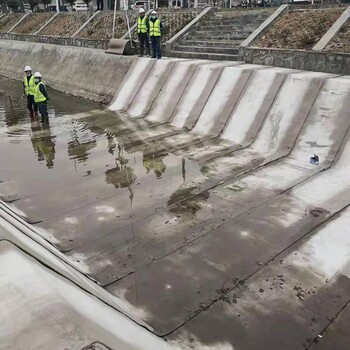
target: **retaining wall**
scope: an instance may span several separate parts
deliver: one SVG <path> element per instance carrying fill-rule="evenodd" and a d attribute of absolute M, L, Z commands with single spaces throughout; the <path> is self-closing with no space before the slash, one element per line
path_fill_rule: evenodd
<path fill-rule="evenodd" d="M 339 74 L 350 74 L 350 54 L 334 53 L 311 51 L 287 49 L 274 49 L 250 47 L 245 48 L 241 47 L 239 50 L 239 59 L 249 63 L 296 69 Z"/>
<path fill-rule="evenodd" d="M 106 50 L 108 46 L 109 39 L 85 39 L 81 38 L 61 37 L 54 36 L 34 35 L 30 35 L 10 33 L 0 33 L 0 39 L 12 40 L 29 42 L 33 42 L 49 44 L 71 46 L 75 46 L 88 48 L 101 49 Z"/>
<path fill-rule="evenodd" d="M 43 80 L 51 87 L 63 92 L 95 101 L 103 103 L 109 103 L 112 99 L 119 88 L 132 63 L 136 59 L 133 57 L 119 56 L 106 54 L 102 51 L 93 49 L 24 42 L 5 40 L 0 40 L 0 72 L 4 76 L 18 80 L 21 80 L 23 76 L 23 67 L 28 64 L 36 71 L 40 71 L 43 76 Z"/>

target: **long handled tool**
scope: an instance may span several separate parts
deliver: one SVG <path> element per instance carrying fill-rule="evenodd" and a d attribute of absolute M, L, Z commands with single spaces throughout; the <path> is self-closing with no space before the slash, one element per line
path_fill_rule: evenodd
<path fill-rule="evenodd" d="M 105 52 L 107 53 L 119 55 L 132 55 L 135 53 L 135 49 L 134 44 L 132 40 L 129 21 L 126 4 L 126 1 L 124 0 L 124 5 L 126 17 L 126 19 L 129 35 L 129 39 L 116 39 L 114 38 L 115 34 L 116 18 L 117 8 L 117 0 L 115 0 L 114 5 L 113 27 L 112 30 L 112 39 L 109 41 L 108 48 Z"/>

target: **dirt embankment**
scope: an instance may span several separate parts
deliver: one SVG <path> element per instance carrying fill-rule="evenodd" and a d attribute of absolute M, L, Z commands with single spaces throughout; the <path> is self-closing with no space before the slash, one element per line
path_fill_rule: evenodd
<path fill-rule="evenodd" d="M 330 9 L 310 10 L 295 10 L 288 12 L 284 15 L 266 32 L 264 36 L 259 39 L 255 46 L 271 48 L 292 49 L 311 49 L 321 38 L 338 18 L 344 10 L 344 8 L 334 8 Z"/>
<path fill-rule="evenodd" d="M 40 31 L 39 35 L 60 36 L 65 37 L 69 37 L 73 35 L 87 20 L 91 16 L 91 12 L 86 11 L 79 13 L 60 13 L 56 18 L 41 31 Z"/>
<path fill-rule="evenodd" d="M 55 13 L 46 13 L 34 14 L 34 13 L 29 15 L 17 26 L 16 27 L 13 32 L 21 34 L 30 34 L 34 33 L 42 27 L 54 14 Z"/>
<path fill-rule="evenodd" d="M 344 26 L 337 34 L 333 40 L 329 43 L 325 49 L 325 51 L 337 52 L 346 53 L 350 53 L 350 20 L 348 20 L 348 22 Z"/>
<path fill-rule="evenodd" d="M 9 30 L 20 20 L 23 15 L 24 14 L 8 14 L 10 15 L 6 15 L 0 19 L 0 33 L 5 33 Z"/>

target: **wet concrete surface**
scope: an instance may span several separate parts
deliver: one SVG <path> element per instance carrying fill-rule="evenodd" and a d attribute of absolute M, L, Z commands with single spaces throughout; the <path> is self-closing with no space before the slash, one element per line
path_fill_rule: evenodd
<path fill-rule="evenodd" d="M 324 74 L 267 68 L 252 71 L 253 67 L 242 68 L 221 66 L 215 77 L 219 83 L 224 70 L 238 72 L 237 81 L 244 79 L 247 88 L 234 92 L 234 86 L 227 87 L 228 82 L 211 86 L 227 92 L 224 98 L 236 97 L 231 101 L 220 101 L 220 105 L 227 107 L 215 133 L 224 133 L 225 141 L 205 132 L 213 130 L 210 104 L 201 119 L 212 122 L 198 125 L 193 134 L 165 123 L 171 113 L 159 117 L 155 114 L 149 118 L 129 118 L 127 109 L 118 113 L 51 91 L 50 123 L 47 127 L 27 117 L 19 83 L 0 80 L 0 197 L 34 226 L 40 234 L 107 290 L 138 307 L 157 335 L 166 336 L 186 349 L 309 349 L 314 338 L 327 326 L 327 312 L 335 316 L 346 304 L 349 287 L 347 274 L 332 275 L 332 285 L 321 284 L 311 262 L 319 256 L 301 252 L 305 266 L 301 269 L 297 260 L 287 265 L 281 263 L 300 251 L 314 237 L 322 236 L 324 242 L 328 242 L 327 225 L 335 221 L 340 234 L 333 240 L 347 246 L 344 230 L 346 222 L 341 214 L 349 203 L 350 190 L 346 180 L 349 173 L 350 85 L 348 79 Z M 163 64 L 158 81 L 167 88 L 142 93 L 142 100 L 135 103 L 131 114 L 139 117 L 153 109 L 164 109 L 157 97 L 171 90 L 169 81 L 173 68 L 184 74 L 189 70 L 193 76 L 177 86 L 185 91 L 191 90 L 191 81 L 204 74 L 210 75 L 201 61 L 197 71 L 191 62 L 183 67 L 176 61 Z M 243 136 L 233 130 L 245 110 L 238 102 L 245 98 L 251 102 L 254 113 L 242 128 Z M 277 84 L 265 98 L 263 94 L 256 100 L 248 93 L 251 81 L 264 85 Z M 125 103 L 131 106 L 137 94 L 123 91 Z M 312 300 L 297 299 L 302 305 L 295 305 L 294 294 L 303 295 L 311 292 Z M 154 73 L 156 69 L 145 61 L 138 70 Z M 319 154 L 321 161 L 317 167 L 308 159 L 315 153 Z M 349 260 L 345 254 L 342 267 L 335 266 L 335 271 L 342 270 Z M 244 146 L 232 141 L 245 138 Z M 332 266 L 332 260 L 328 258 L 322 264 Z M 180 106 L 184 95 L 177 91 Z M 334 245 L 334 255 L 340 250 Z M 242 309 L 236 310 L 241 301 Z"/>

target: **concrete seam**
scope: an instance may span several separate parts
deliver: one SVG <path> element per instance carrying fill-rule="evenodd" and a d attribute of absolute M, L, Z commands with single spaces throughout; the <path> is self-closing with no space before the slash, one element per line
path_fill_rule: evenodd
<path fill-rule="evenodd" d="M 101 13 L 101 11 L 96 11 L 93 15 L 88 18 L 84 24 L 83 22 L 83 25 L 70 37 L 73 38 L 83 30 L 97 15 Z"/>
<path fill-rule="evenodd" d="M 244 48 L 250 46 L 252 42 L 262 35 L 279 17 L 287 11 L 288 11 L 288 5 L 282 5 L 268 18 L 246 39 L 239 45 L 240 48 Z"/>
<path fill-rule="evenodd" d="M 195 68 L 191 74 L 191 75 L 188 81 L 179 98 L 177 103 L 179 103 L 182 99 L 185 93 L 185 92 L 189 85 L 195 73 L 199 68 L 202 65 L 198 64 Z M 175 114 L 176 105 L 172 112 L 168 121 L 170 123 L 171 123 L 174 117 L 174 112 Z"/>
<path fill-rule="evenodd" d="M 207 99 L 203 105 L 200 111 L 199 111 L 197 119 L 193 122 L 191 126 L 188 130 L 192 130 L 196 125 L 205 107 L 208 102 L 209 99 L 212 94 L 213 91 L 217 85 L 222 75 L 225 68 L 228 68 L 226 67 L 220 67 L 219 69 L 218 67 L 219 73 L 215 81 L 215 82 L 210 90 L 208 94 L 208 98 Z"/>
<path fill-rule="evenodd" d="M 296 137 L 292 146 L 288 152 L 282 156 L 267 162 L 267 163 L 259 165 L 250 169 L 233 176 L 230 176 L 223 180 L 217 179 L 214 184 L 209 184 L 209 186 L 204 186 L 204 188 L 201 188 L 200 192 L 196 193 L 185 198 L 177 202 L 163 210 L 159 211 L 161 212 L 169 209 L 170 208 L 174 207 L 178 204 L 191 199 L 206 191 L 207 191 L 234 179 L 254 171 L 260 168 L 266 167 L 268 165 L 278 161 L 287 157 L 292 151 L 299 136 L 302 131 L 305 124 L 308 118 L 314 104 L 324 83 L 327 78 L 325 78 L 320 85 L 318 92 L 311 105 L 310 106 L 304 121 L 299 131 L 296 136 Z M 79 246 L 79 247 L 83 246 L 88 243 L 91 243 L 99 238 L 87 242 Z M 103 237 L 105 237 L 114 233 L 114 230 L 108 234 Z M 199 237 L 203 237 L 210 232 L 208 232 Z M 154 214 L 151 214 L 146 217 L 150 217 Z M 68 252 L 75 248 L 73 248 L 66 251 Z M 175 251 L 181 248 L 177 248 Z M 232 221 L 229 220 L 225 222 Z M 198 239 L 197 237 L 194 241 Z M 188 242 L 186 245 L 190 243 Z M 140 219 L 135 222 L 140 220 Z"/>
<path fill-rule="evenodd" d="M 321 335 L 326 332 L 326 331 L 335 321 L 346 308 L 350 306 L 350 299 L 348 299 L 348 301 L 338 310 L 332 318 L 332 316 L 327 318 L 329 321 L 327 325 L 322 329 L 320 333 Z M 313 347 L 317 345 L 317 341 L 314 341 L 308 345 L 305 349 L 306 350 L 312 349 Z M 314 340 L 317 340 L 317 337 L 315 337 Z"/>
<path fill-rule="evenodd" d="M 44 24 L 41 28 L 38 28 L 40 29 L 33 34 L 36 35 L 42 30 L 57 17 L 60 13 L 61 12 L 58 12 L 46 22 Z"/>
<path fill-rule="evenodd" d="M 204 16 L 213 11 L 213 7 L 206 7 L 189 23 L 176 34 L 165 43 L 166 45 L 167 50 L 171 50 L 174 45 L 175 44 L 186 34 L 191 30 L 193 26 L 199 22 Z"/>
<path fill-rule="evenodd" d="M 113 309 L 126 317 L 134 323 L 140 326 L 146 330 L 151 332 L 151 333 L 155 334 L 150 326 L 143 324 L 139 323 L 130 316 L 109 303 L 93 293 L 86 288 L 78 284 L 73 280 L 67 276 L 66 276 L 53 268 L 43 261 L 43 259 L 38 258 L 32 254 L 24 250 L 20 247 L 14 243 L 9 240 L 5 239 L 0 239 L 0 242 L 8 242 L 24 253 L 25 255 L 29 256 L 43 266 L 54 273 L 66 280 L 67 280 L 78 288 L 101 301 L 106 306 L 113 308 Z M 56 255 L 54 256 L 79 273 L 86 277 L 91 281 L 94 282 L 85 274 L 76 269 L 73 265 L 71 265 Z M 1 215 L 1 218 L 9 224 L 14 227 L 20 232 L 26 236 L 31 239 L 31 237 L 29 237 L 20 229 L 8 221 Z M 35 242 L 45 249 L 47 249 L 39 243 Z M 99 287 L 103 289 L 100 285 Z M 119 297 L 113 296 L 117 298 Z"/>
<path fill-rule="evenodd" d="M 209 231 L 189 242 L 160 257 L 155 261 L 153 261 L 143 266 L 140 270 L 141 270 L 183 248 L 189 244 L 195 241 L 217 229 L 229 222 L 236 219 L 250 211 L 261 206 L 283 194 L 287 192 L 296 186 L 300 185 L 304 182 L 308 181 L 312 178 L 317 176 L 321 173 L 330 169 L 333 165 L 340 151 L 345 140 L 349 136 L 350 130 L 350 122 L 347 130 L 343 136 L 340 143 L 338 148 L 332 160 L 328 165 L 328 166 L 313 174 L 307 177 L 302 180 L 295 183 L 289 187 L 273 196 L 270 197 L 263 201 L 258 204 L 248 208 L 243 212 L 237 216 L 223 222 L 210 229 Z M 113 282 L 106 284 L 105 287 L 106 287 L 127 277 L 131 275 L 137 271 L 131 271 L 130 273 L 126 274 L 119 279 Z M 236 180 L 242 179 L 243 174 L 236 178 Z M 276 162 L 281 160 L 280 159 L 278 159 L 270 163 Z"/>
<path fill-rule="evenodd" d="M 18 25 L 31 13 L 28 13 L 26 14 L 20 18 L 21 19 L 17 22 L 16 23 L 16 24 L 11 27 L 12 28 L 8 30 L 7 33 L 8 34 L 12 32 L 12 30 L 14 30 L 17 26 Z"/>
<path fill-rule="evenodd" d="M 146 117 L 152 109 L 154 104 L 162 90 L 164 86 L 170 77 L 172 72 L 174 69 L 177 63 L 182 62 L 180 61 L 175 61 L 170 63 L 171 67 L 166 74 L 167 74 L 165 79 L 161 85 L 161 86 L 156 95 L 151 102 L 148 108 L 143 114 L 143 115 L 138 118 L 138 119 Z"/>
<path fill-rule="evenodd" d="M 152 62 L 151 66 L 147 73 L 144 77 L 143 81 L 142 82 L 138 88 L 134 96 L 129 103 L 129 101 L 127 102 L 127 106 L 126 106 L 125 110 L 126 114 L 128 109 L 129 110 L 133 103 L 140 90 L 141 90 L 143 86 L 147 80 L 147 76 L 148 77 L 150 72 L 153 68 L 155 65 L 156 60 L 153 62 Z"/>
<path fill-rule="evenodd" d="M 314 51 L 322 51 L 341 29 L 343 27 L 350 17 L 350 7 L 347 7 L 339 17 L 328 30 L 323 36 L 315 45 L 312 49 Z"/>
<path fill-rule="evenodd" d="M 283 80 L 279 89 L 275 95 L 271 104 L 265 115 L 265 117 L 258 130 L 257 131 L 256 136 L 258 135 L 266 122 L 266 118 L 269 114 L 277 98 L 280 94 L 283 87 L 284 86 L 289 75 L 295 73 L 289 73 L 287 74 L 286 74 Z M 204 164 L 208 162 L 234 152 L 237 151 L 246 149 L 251 146 L 254 142 L 256 137 L 253 140 L 245 146 L 238 149 L 233 150 L 229 150 L 226 152 L 215 155 L 212 157 L 200 163 L 200 164 Z"/>
<path fill-rule="evenodd" d="M 329 216 L 326 220 L 321 223 L 317 225 L 311 230 L 307 232 L 302 236 L 277 253 L 272 257 L 268 260 L 261 266 L 253 272 L 251 273 L 243 279 L 236 283 L 233 287 L 228 289 L 226 293 L 223 293 L 224 296 L 231 292 L 236 288 L 241 285 L 242 280 L 244 282 L 249 279 L 250 279 L 267 265 L 293 246 L 299 243 L 303 239 L 317 229 L 322 226 L 326 224 L 336 216 L 348 208 L 350 204 L 348 204 L 342 208 L 338 211 Z M 187 320 L 166 334 L 162 335 L 162 337 L 166 337 L 173 333 L 180 328 L 187 324 L 192 320 L 203 312 L 207 310 L 222 299 L 222 295 L 219 297 L 211 300 L 211 302 L 206 306 L 202 308 L 196 313 Z"/>
<path fill-rule="evenodd" d="M 236 108 L 241 98 L 246 91 L 248 85 L 254 72 L 257 70 L 263 69 L 266 68 L 270 68 L 268 67 L 262 67 L 253 70 L 253 69 L 249 71 L 249 75 L 243 86 L 243 87 L 240 92 L 236 101 L 229 114 L 229 116 L 224 124 L 222 128 L 219 132 L 217 136 L 218 137 L 220 136 L 227 125 L 231 119 L 233 112 Z"/>

